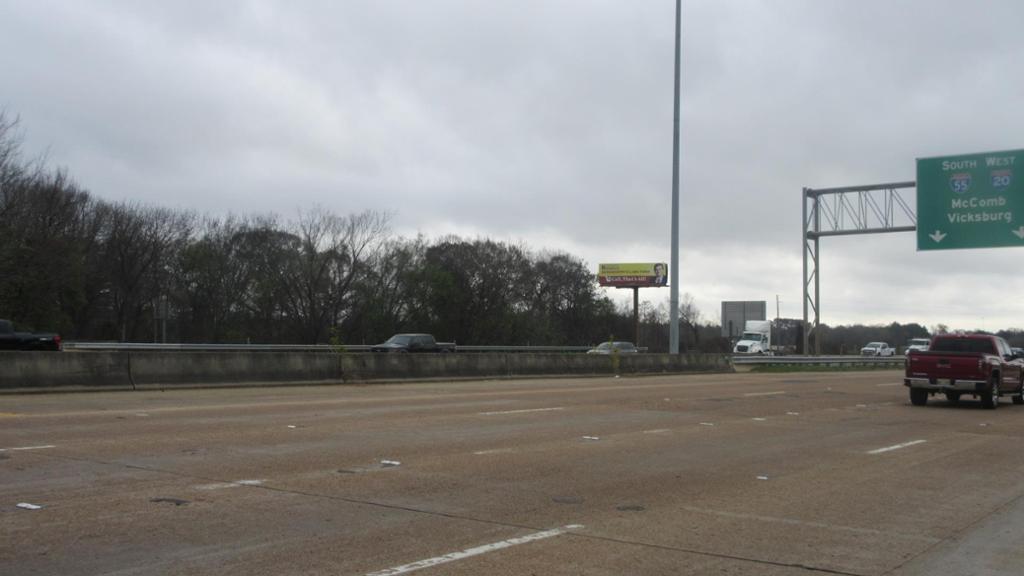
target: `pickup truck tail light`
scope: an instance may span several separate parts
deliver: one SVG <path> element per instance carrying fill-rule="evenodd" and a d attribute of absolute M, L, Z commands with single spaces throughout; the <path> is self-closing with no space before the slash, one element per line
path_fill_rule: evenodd
<path fill-rule="evenodd" d="M 58 351 L 62 351 L 62 340 L 60 335 L 55 335 L 54 340 L 54 342 L 56 346 L 56 350 Z"/>

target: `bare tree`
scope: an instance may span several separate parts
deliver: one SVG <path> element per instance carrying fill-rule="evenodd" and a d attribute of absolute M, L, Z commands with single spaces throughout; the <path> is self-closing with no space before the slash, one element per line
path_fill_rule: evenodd
<path fill-rule="evenodd" d="M 110 230 L 105 242 L 104 251 L 109 268 L 113 309 L 120 339 L 124 341 L 137 338 L 141 333 L 139 329 L 145 318 L 144 310 L 151 310 L 157 297 L 166 293 L 166 285 L 173 260 L 188 240 L 192 227 L 192 215 L 161 209 L 142 208 L 134 205 L 122 204 L 114 207 L 110 216 Z"/>
<path fill-rule="evenodd" d="M 299 243 L 298 252 L 279 275 L 285 298 L 284 310 L 295 326 L 300 338 L 307 343 L 315 343 L 323 341 L 328 329 L 338 324 L 350 311 L 352 293 L 357 275 L 362 272 L 365 262 L 385 238 L 388 228 L 389 216 L 372 211 L 341 217 L 319 207 L 307 212 L 302 212 L 292 226 Z"/>
<path fill-rule="evenodd" d="M 678 311 L 679 313 L 679 320 L 683 335 L 683 346 L 686 351 L 700 345 L 700 328 L 702 320 L 701 314 L 695 303 L 693 296 L 689 293 L 684 293 L 680 299 Z"/>
<path fill-rule="evenodd" d="M 204 218 L 199 225 L 200 233 L 183 248 L 174 264 L 175 272 L 173 279 L 175 298 L 181 307 L 180 330 L 181 337 L 188 340 L 207 342 L 221 342 L 227 339 L 240 339 L 244 337 L 239 326 L 230 327 L 230 320 L 244 309 L 245 297 L 255 279 L 255 268 L 248 257 L 244 244 L 247 239 L 245 233 L 251 225 L 245 220 L 230 216 L 224 219 Z"/>

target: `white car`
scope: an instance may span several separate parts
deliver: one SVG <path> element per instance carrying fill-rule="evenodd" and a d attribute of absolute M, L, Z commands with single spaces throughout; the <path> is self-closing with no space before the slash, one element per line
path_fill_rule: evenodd
<path fill-rule="evenodd" d="M 909 340 L 906 349 L 906 353 L 913 351 L 920 351 L 924 352 L 929 350 L 930 340 L 926 338 L 916 338 Z"/>
<path fill-rule="evenodd" d="M 861 355 L 864 356 L 881 356 L 879 357 L 892 356 L 895 354 L 895 349 L 890 347 L 886 342 L 872 342 L 869 343 L 861 349 Z"/>

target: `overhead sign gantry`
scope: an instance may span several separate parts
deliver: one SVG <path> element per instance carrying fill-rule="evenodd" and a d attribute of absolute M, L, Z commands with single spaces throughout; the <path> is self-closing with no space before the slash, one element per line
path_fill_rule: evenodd
<path fill-rule="evenodd" d="M 1024 162 L 1024 149 L 917 159 L 917 181 L 837 188 L 803 190 L 803 351 L 810 354 L 809 337 L 818 331 L 820 320 L 820 238 L 828 236 L 916 231 L 918 251 L 1024 246 L 1024 183 L 1014 173 Z M 916 187 L 916 211 L 903 199 L 901 190 Z M 820 352 L 820 340 L 815 336 L 815 353 Z M 809 312 L 814 312 L 813 325 L 809 320 Z"/>

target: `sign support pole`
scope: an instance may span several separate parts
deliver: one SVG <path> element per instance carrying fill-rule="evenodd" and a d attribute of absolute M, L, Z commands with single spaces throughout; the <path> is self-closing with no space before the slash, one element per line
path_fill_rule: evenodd
<path fill-rule="evenodd" d="M 916 181 L 821 189 L 803 188 L 801 195 L 802 202 L 803 302 L 802 339 L 803 353 L 807 355 L 820 355 L 822 341 L 820 331 L 820 239 L 824 237 L 917 231 L 918 227 L 915 212 L 900 194 L 900 189 L 916 187 Z M 813 324 L 810 316 L 813 312 Z"/>

